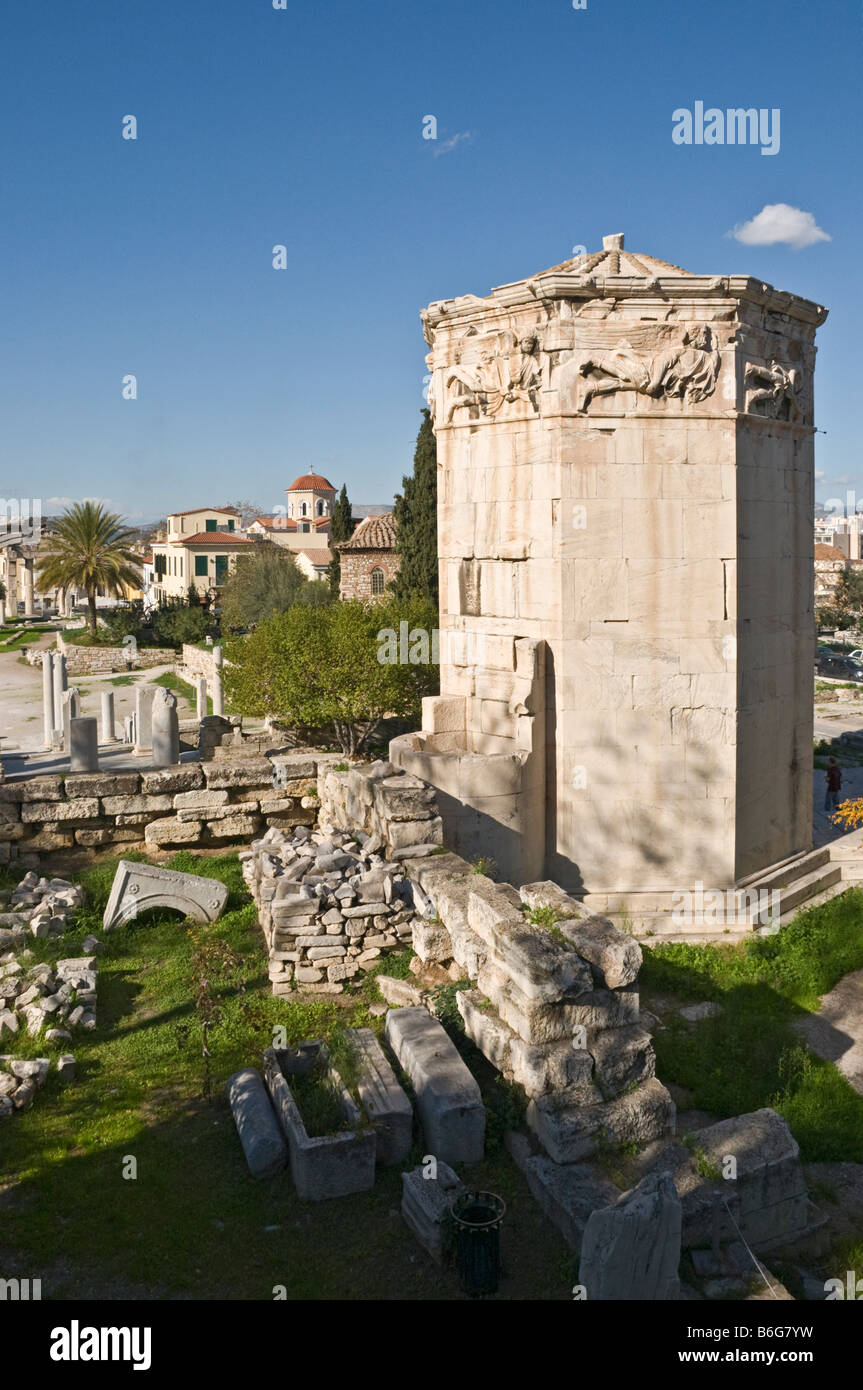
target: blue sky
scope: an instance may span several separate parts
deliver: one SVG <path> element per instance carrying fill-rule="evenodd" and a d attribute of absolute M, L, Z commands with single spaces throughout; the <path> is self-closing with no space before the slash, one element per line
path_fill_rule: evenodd
<path fill-rule="evenodd" d="M 0 364 L 0 496 L 103 497 L 132 518 L 247 496 L 269 511 L 295 476 L 314 467 L 360 502 L 388 501 L 410 467 L 422 399 L 425 347 L 417 313 L 429 300 L 488 289 L 562 261 L 577 244 L 597 249 L 604 233 L 624 231 L 628 246 L 703 273 L 751 273 L 831 307 L 820 334 L 816 394 L 818 497 L 863 488 L 855 399 L 860 397 L 860 103 L 863 15 L 858 0 L 670 2 L 594 0 L 577 12 L 569 0 L 289 0 L 283 12 L 266 0 L 47 1 L 5 7 L 0 50 L 2 357 Z M 767 157 L 756 147 L 674 145 L 672 111 L 704 104 L 781 109 L 781 151 Z M 776 202 L 807 211 L 830 238 L 804 248 L 740 245 L 726 233 Z M 128 372 L 138 378 L 138 400 L 123 401 L 120 382 Z M 139 120 L 137 142 L 120 138 L 127 113 Z M 287 246 L 288 270 L 272 269 L 272 246 Z M 421 138 L 426 114 L 438 119 L 438 141 Z"/>

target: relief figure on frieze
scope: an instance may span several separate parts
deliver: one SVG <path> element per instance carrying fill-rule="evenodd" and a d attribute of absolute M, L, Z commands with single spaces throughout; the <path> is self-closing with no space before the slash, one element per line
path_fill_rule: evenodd
<path fill-rule="evenodd" d="M 584 413 L 594 397 L 620 391 L 631 391 L 654 398 L 679 398 L 690 404 L 700 402 L 713 392 L 720 367 L 720 355 L 708 326 L 699 326 L 684 334 L 682 343 L 666 347 L 647 358 L 636 353 L 628 342 L 624 341 L 610 353 L 591 356 L 580 363 L 579 371 L 582 376 L 596 378 L 590 381 L 579 408 Z"/>

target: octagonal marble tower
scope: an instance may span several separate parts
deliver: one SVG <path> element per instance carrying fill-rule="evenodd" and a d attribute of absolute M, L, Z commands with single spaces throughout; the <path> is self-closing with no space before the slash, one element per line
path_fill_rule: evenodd
<path fill-rule="evenodd" d="M 651 256 L 630 253 L 619 235 L 604 238 L 603 249 L 491 292 L 432 303 L 422 316 L 430 351 L 431 403 L 438 450 L 442 652 L 441 697 L 425 702 L 422 732 L 394 741 L 393 759 L 438 786 L 448 842 L 464 854 L 489 854 L 511 882 L 550 876 L 602 911 L 659 909 L 695 883 L 724 890 L 811 846 L 813 610 L 813 385 L 815 329 L 827 318 L 824 308 L 747 276 L 694 275 Z"/>

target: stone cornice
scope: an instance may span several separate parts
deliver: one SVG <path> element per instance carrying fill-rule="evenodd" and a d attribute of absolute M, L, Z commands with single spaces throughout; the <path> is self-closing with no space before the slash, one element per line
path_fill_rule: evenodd
<path fill-rule="evenodd" d="M 505 311 L 533 304 L 560 301 L 586 301 L 606 298 L 637 300 L 652 304 L 674 302 L 684 303 L 749 301 L 766 309 L 817 327 L 824 323 L 829 311 L 815 302 L 775 288 L 751 276 L 711 276 L 688 274 L 660 275 L 655 278 L 611 275 L 594 276 L 562 271 L 552 271 L 518 282 L 497 287 L 486 298 L 470 295 L 431 303 L 421 314 L 425 327 L 433 330 L 448 322 L 466 323 L 485 318 L 496 310 Z"/>

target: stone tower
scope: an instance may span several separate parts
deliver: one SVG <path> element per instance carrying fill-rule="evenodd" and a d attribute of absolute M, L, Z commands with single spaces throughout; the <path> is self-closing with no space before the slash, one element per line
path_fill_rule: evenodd
<path fill-rule="evenodd" d="M 439 547 L 441 578 L 441 697 L 425 702 L 422 732 L 394 741 L 393 759 L 438 786 L 449 844 L 467 854 L 488 853 L 511 882 L 550 876 L 602 911 L 654 912 L 697 883 L 724 890 L 811 845 L 813 613 L 813 337 L 827 310 L 751 277 L 694 275 L 651 256 L 630 253 L 619 235 L 604 238 L 603 249 L 491 292 L 432 303 L 423 314 L 439 465 Z"/>

